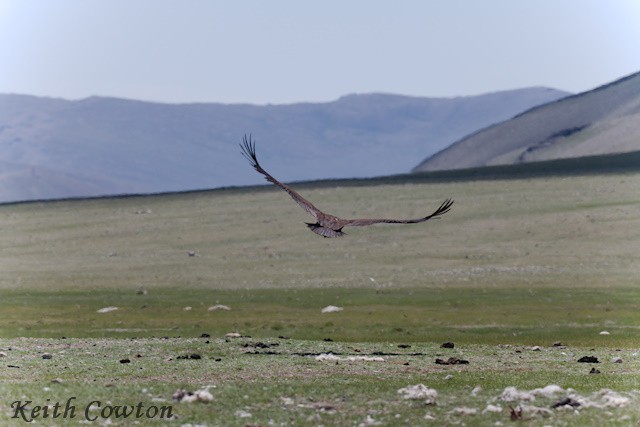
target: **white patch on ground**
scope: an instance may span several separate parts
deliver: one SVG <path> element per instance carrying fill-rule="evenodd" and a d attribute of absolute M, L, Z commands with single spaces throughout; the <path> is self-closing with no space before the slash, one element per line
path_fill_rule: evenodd
<path fill-rule="evenodd" d="M 398 390 L 397 389 L 397 393 L 401 395 L 403 399 L 412 400 L 418 400 L 425 399 L 425 404 L 435 404 L 438 394 L 437 390 L 428 387 L 421 383 L 419 384 L 405 387 Z"/>
<path fill-rule="evenodd" d="M 504 401 L 508 402 L 523 401 L 530 401 L 535 400 L 535 396 L 529 392 L 525 391 L 519 391 L 516 387 L 510 386 L 505 388 L 500 398 Z"/>
<path fill-rule="evenodd" d="M 535 396 L 540 396 L 550 398 L 554 397 L 556 394 L 564 392 L 565 390 L 561 387 L 557 385 L 553 384 L 546 386 L 542 388 L 538 388 L 531 391 Z"/>
<path fill-rule="evenodd" d="M 475 397 L 482 391 L 482 387 L 478 386 L 476 386 L 471 392 L 471 396 Z"/>
<path fill-rule="evenodd" d="M 118 310 L 118 307 L 112 306 L 108 306 L 110 307 L 105 307 L 97 310 L 97 313 L 108 313 L 113 311 Z"/>
<path fill-rule="evenodd" d="M 219 304 L 215 304 L 217 305 L 211 306 L 208 309 L 209 312 L 216 311 L 220 310 L 227 311 L 231 310 L 231 308 L 225 305 Z"/>
<path fill-rule="evenodd" d="M 367 416 L 364 422 L 363 422 L 358 425 L 359 427 L 372 426 L 382 425 L 382 422 L 378 421 L 375 420 L 371 415 L 367 415 Z"/>
<path fill-rule="evenodd" d="M 332 361 L 336 362 L 347 361 L 353 362 L 351 361 L 377 362 L 383 362 L 386 360 L 381 357 L 359 356 L 354 356 L 342 357 L 334 355 L 330 353 L 320 354 L 314 358 L 318 361 Z"/>
<path fill-rule="evenodd" d="M 587 408 L 592 407 L 601 409 L 610 408 L 621 408 L 627 406 L 631 401 L 631 399 L 609 389 L 602 389 L 592 394 L 591 398 L 586 398 L 579 395 L 571 395 L 570 397 L 580 403 L 581 407 Z"/>
<path fill-rule="evenodd" d="M 606 331 L 602 331 L 598 334 L 601 335 L 610 335 L 610 332 Z"/>
<path fill-rule="evenodd" d="M 527 416 L 536 416 L 549 417 L 553 415 L 553 411 L 547 408 L 543 407 L 524 405 L 523 404 L 522 409 L 523 413 Z"/>
<path fill-rule="evenodd" d="M 554 384 L 552 384 L 544 387 L 535 389 L 528 391 L 519 390 L 515 387 L 512 386 L 505 388 L 500 398 L 504 401 L 508 402 L 525 401 L 531 401 L 535 400 L 536 396 L 540 397 L 551 398 L 557 394 L 566 391 L 559 386 Z"/>
<path fill-rule="evenodd" d="M 502 407 L 497 405 L 488 404 L 486 408 L 482 411 L 482 414 L 489 413 L 498 413 L 502 412 Z"/>
<path fill-rule="evenodd" d="M 464 407 L 457 407 L 453 409 L 448 413 L 452 415 L 467 416 L 476 415 L 477 413 L 477 409 L 473 408 L 466 407 L 462 406 Z"/>
<path fill-rule="evenodd" d="M 241 418 L 247 418 L 252 417 L 252 414 L 246 411 L 242 410 L 237 410 L 234 414 L 236 417 Z"/>
<path fill-rule="evenodd" d="M 581 409 L 593 408 L 602 410 L 606 410 L 626 407 L 632 402 L 632 398 L 628 395 L 622 394 L 609 389 L 602 389 L 587 396 L 580 395 L 570 388 L 566 390 L 559 386 L 552 384 L 545 387 L 531 390 L 519 390 L 515 387 L 506 387 L 499 399 L 508 402 L 529 402 L 534 401 L 536 397 L 548 399 L 556 399 L 562 395 L 580 404 L 577 408 L 565 405 L 556 409 L 562 411 L 573 411 L 579 415 Z M 536 416 L 549 417 L 553 415 L 555 411 L 547 407 L 527 405 L 521 405 L 522 409 L 525 416 Z M 484 412 L 492 405 L 488 405 Z"/>
<path fill-rule="evenodd" d="M 340 312 L 344 310 L 344 308 L 331 305 L 330 305 L 321 309 L 321 313 L 329 313 Z"/>
<path fill-rule="evenodd" d="M 287 397 L 280 397 L 281 403 L 287 406 L 293 405 L 295 402 L 293 398 Z"/>
<path fill-rule="evenodd" d="M 226 334 L 225 333 L 225 338 L 240 338 L 243 336 L 239 333 L 235 332 L 231 332 Z"/>
<path fill-rule="evenodd" d="M 213 396 L 208 390 L 208 386 L 203 389 L 192 392 L 183 390 L 179 390 L 174 393 L 172 397 L 174 401 L 181 403 L 189 403 L 198 402 L 207 403 L 213 401 Z"/>

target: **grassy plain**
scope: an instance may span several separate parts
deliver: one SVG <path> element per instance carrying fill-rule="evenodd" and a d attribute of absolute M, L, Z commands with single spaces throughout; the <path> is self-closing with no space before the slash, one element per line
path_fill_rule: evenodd
<path fill-rule="evenodd" d="M 0 335 L 2 395 L 44 400 L 76 396 L 81 400 L 101 398 L 123 402 L 168 400 L 177 388 L 197 389 L 211 384 L 215 401 L 209 404 L 177 404 L 181 417 L 175 425 L 189 422 L 213 425 L 277 424 L 346 425 L 380 421 L 385 425 L 441 425 L 445 424 L 494 425 L 496 421 L 509 422 L 507 403 L 498 399 L 505 386 L 532 389 L 554 383 L 587 396 L 605 387 L 628 394 L 635 404 L 617 408 L 554 411 L 552 421 L 532 413 L 535 422 L 563 425 L 601 425 L 603 419 L 627 426 L 640 421 L 638 408 L 640 327 L 640 173 L 573 177 L 352 186 L 304 185 L 298 190 L 323 209 L 344 217 L 417 217 L 435 208 L 447 196 L 457 200 L 452 212 L 439 220 L 417 225 L 387 225 L 349 229 L 343 239 L 323 239 L 308 231 L 303 222 L 310 219 L 282 192 L 268 188 L 224 190 L 158 196 L 0 205 Z M 421 382 L 441 391 L 437 407 L 399 399 L 396 389 Z M 329 352 L 347 355 L 390 353 L 384 362 L 322 362 L 299 354 Z M 433 359 L 447 353 L 438 344 L 454 340 L 454 354 L 469 360 L 470 365 L 438 366 Z M 599 355 L 602 374 L 592 375 L 575 359 L 588 354 Z M 218 338 L 233 331 L 251 337 L 227 342 Z M 503 412 L 480 414 L 489 401 L 501 405 Z M 201 353 L 201 360 L 175 360 L 177 354 Z M 476 416 L 457 415 L 460 406 L 478 408 Z M 0 418 L 10 412 L 11 399 L 0 401 Z M 326 304 L 345 308 L 340 313 L 320 314 Z M 214 304 L 226 304 L 231 310 L 207 311 Z M 96 310 L 111 306 L 119 309 L 102 315 Z M 256 342 L 280 344 L 264 350 Z M 51 361 L 40 358 L 45 350 L 53 354 Z M 569 346 L 564 349 L 550 346 L 556 341 Z M 133 363 L 118 363 L 126 353 Z M 622 357 L 623 364 L 610 363 L 613 357 Z M 198 337 L 210 333 L 209 344 Z M 484 390 L 470 396 L 476 385 Z"/>

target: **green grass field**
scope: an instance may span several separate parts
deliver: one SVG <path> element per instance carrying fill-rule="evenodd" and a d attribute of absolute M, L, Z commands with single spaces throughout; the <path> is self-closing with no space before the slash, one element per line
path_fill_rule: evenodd
<path fill-rule="evenodd" d="M 640 420 L 640 255 L 640 173 L 621 174 L 485 181 L 375 183 L 359 186 L 301 185 L 298 189 L 322 209 L 343 217 L 418 217 L 436 208 L 446 196 L 457 200 L 453 210 L 440 220 L 414 225 L 387 225 L 347 229 L 343 239 L 323 239 L 308 231 L 303 221 L 311 219 L 282 192 L 271 188 L 235 189 L 156 196 L 0 205 L 0 352 L 0 424 L 17 425 L 26 421 L 11 418 L 13 401 L 29 399 L 34 406 L 77 398 L 78 407 L 93 400 L 123 404 L 172 405 L 178 416 L 171 424 L 242 425 L 408 425 L 492 425 L 510 422 L 508 406 L 522 404 L 531 425 L 637 425 Z M 556 396 L 509 402 L 499 398 L 507 386 L 530 391 L 555 383 L 565 390 Z M 439 390 L 437 405 L 402 399 L 396 390 L 419 382 Z M 208 386 L 214 400 L 208 403 L 175 403 L 170 396 L 178 389 L 197 390 Z M 316 361 L 314 355 L 328 352 L 344 357 L 382 354 L 385 361 Z M 576 409 L 549 409 L 552 403 L 572 393 L 586 401 Z M 601 389 L 611 389 L 629 402 L 619 407 L 604 404 Z M 469 365 L 436 366 L 434 359 L 451 355 L 469 360 Z M 35 419 L 53 425 L 78 423 L 77 419 Z M 131 419 L 98 418 L 95 422 L 131 425 Z M 596 355 L 602 364 L 576 363 L 584 355 Z M 330 304 L 344 308 L 340 313 L 321 314 L 320 309 Z M 223 340 L 227 332 L 237 332 L 246 338 Z M 176 359 L 194 352 L 202 356 L 197 360 Z M 455 350 L 439 348 L 444 341 L 454 341 Z M 482 412 L 489 404 L 501 407 L 499 412 Z M 232 310 L 207 311 L 218 303 Z M 477 410 L 475 415 L 464 415 L 461 406 Z M 141 424 L 161 422 L 143 417 L 135 421 Z M 113 312 L 97 313 L 103 307 L 119 307 Z M 593 365 L 602 373 L 588 374 Z"/>

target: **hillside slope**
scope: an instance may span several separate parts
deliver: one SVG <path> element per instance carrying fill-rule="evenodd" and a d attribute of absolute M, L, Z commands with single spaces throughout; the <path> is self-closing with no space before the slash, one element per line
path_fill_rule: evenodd
<path fill-rule="evenodd" d="M 640 73 L 636 73 L 590 91 L 565 98 L 530 110 L 502 123 L 481 130 L 464 138 L 425 160 L 414 168 L 413 172 L 455 169 L 505 164 L 514 164 L 534 161 L 628 152 L 640 150 Z"/>
<path fill-rule="evenodd" d="M 119 99 L 94 97 L 76 101 L 0 94 L 0 201 L 10 201 L 114 194 L 177 191 L 264 182 L 239 155 L 238 145 L 244 133 L 252 133 L 258 142 L 258 153 L 269 170 L 284 180 L 378 176 L 408 172 L 418 159 L 440 150 L 468 133 L 501 121 L 529 108 L 563 97 L 567 93 L 545 88 L 530 88 L 469 97 L 451 98 L 423 98 L 381 94 L 349 95 L 329 103 L 303 103 L 287 105 L 161 104 Z"/>

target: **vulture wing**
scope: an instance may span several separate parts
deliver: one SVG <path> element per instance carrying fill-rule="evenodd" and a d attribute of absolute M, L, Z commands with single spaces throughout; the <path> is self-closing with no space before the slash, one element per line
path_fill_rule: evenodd
<path fill-rule="evenodd" d="M 405 219 L 401 220 L 393 219 L 355 219 L 345 220 L 345 226 L 366 226 L 379 223 L 388 223 L 407 224 L 418 223 L 426 221 L 433 218 L 436 218 L 448 212 L 453 204 L 453 200 L 447 198 L 440 206 L 436 211 L 425 217 L 416 219 Z"/>
<path fill-rule="evenodd" d="M 290 187 L 276 179 L 263 169 L 257 160 L 255 148 L 255 141 L 251 141 L 251 135 L 248 139 L 246 135 L 243 138 L 243 142 L 241 145 L 242 153 L 247 159 L 257 172 L 265 176 L 266 180 L 276 185 L 288 193 L 295 202 L 302 207 L 305 211 L 313 216 L 317 219 L 319 214 L 323 213 L 311 203 Z"/>

